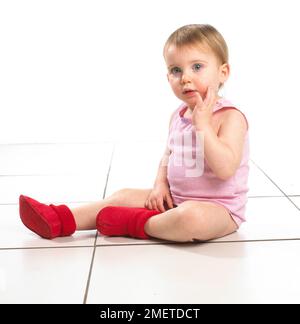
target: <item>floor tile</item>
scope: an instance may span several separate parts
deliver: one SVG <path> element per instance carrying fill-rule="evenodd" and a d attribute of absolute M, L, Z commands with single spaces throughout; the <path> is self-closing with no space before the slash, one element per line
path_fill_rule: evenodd
<path fill-rule="evenodd" d="M 138 141 L 129 143 L 123 142 L 119 142 L 115 147 L 110 173 L 107 189 L 107 196 L 118 190 L 124 188 L 150 188 L 153 186 L 160 161 L 164 152 L 165 144 L 164 142 L 156 141 Z"/>
<path fill-rule="evenodd" d="M 300 209 L 300 195 L 296 197 L 289 197 L 296 206 Z"/>
<path fill-rule="evenodd" d="M 23 194 L 34 197 L 38 200 L 51 202 L 56 201 L 66 202 L 87 201 L 102 199 L 105 186 L 111 158 L 113 146 L 111 143 L 99 143 L 98 145 L 92 144 L 80 144 L 18 145 L 0 145 L 0 150 L 4 155 L 0 162 L 0 204 L 17 203 L 19 195 Z"/>
<path fill-rule="evenodd" d="M 0 250 L 0 274 L 2 277 L 0 280 L 0 304 L 5 303 L 21 303 L 32 304 L 55 303 L 83 303 L 90 265 L 93 252 L 93 248 L 68 248 L 54 249 L 33 249 L 11 250 Z"/>
<path fill-rule="evenodd" d="M 265 197 L 261 198 L 249 198 L 247 205 L 247 209 L 246 213 L 247 221 L 243 223 L 238 231 L 232 234 L 217 240 L 218 241 L 237 241 L 283 239 L 300 239 L 300 211 L 285 197 Z"/>
<path fill-rule="evenodd" d="M 248 193 L 248 197 L 267 196 L 283 196 L 283 193 L 277 188 L 275 184 L 273 184 L 257 166 L 251 161 L 249 161 L 249 174 L 248 185 L 249 189 Z"/>
<path fill-rule="evenodd" d="M 265 242 L 214 243 L 196 244 L 180 244 L 147 246 L 123 246 L 97 247 L 87 303 L 172 303 L 292 303 L 298 303 L 300 299 L 299 255 L 300 251 L 300 241 L 269 241 Z"/>
<path fill-rule="evenodd" d="M 42 247 L 52 247 L 75 246 L 93 246 L 95 241 L 96 234 L 96 230 L 88 231 L 78 231 L 69 237 L 63 237 L 52 239 L 53 240 L 44 239 L 32 232 L 24 226 L 20 219 L 17 205 L 0 205 L 0 248 L 19 248 Z"/>
<path fill-rule="evenodd" d="M 80 174 L 82 175 L 94 173 L 98 173 L 103 168 L 107 171 L 113 148 L 113 143 L 107 142 L 101 142 L 99 143 L 73 143 L 31 144 L 0 145 L 0 175 L 69 175 Z"/>
<path fill-rule="evenodd" d="M 274 153 L 270 153 L 270 156 L 265 155 L 262 158 L 254 160 L 261 169 L 283 190 L 286 195 L 296 195 L 300 193 L 300 172 L 299 174 L 300 157 L 293 153 L 289 154 L 283 152 L 285 151 L 280 151 L 276 156 L 276 161 L 274 161 Z M 292 150 L 287 148 L 284 150 Z"/>
<path fill-rule="evenodd" d="M 21 194 L 32 197 L 42 202 L 51 202 L 55 201 L 62 202 L 76 202 L 97 200 L 102 199 L 106 182 L 106 172 L 103 168 L 103 172 L 99 172 L 99 174 L 73 175 L 64 176 L 60 175 L 42 176 L 32 176 L 0 177 L 0 204 L 14 204 L 18 203 L 19 195 Z"/>

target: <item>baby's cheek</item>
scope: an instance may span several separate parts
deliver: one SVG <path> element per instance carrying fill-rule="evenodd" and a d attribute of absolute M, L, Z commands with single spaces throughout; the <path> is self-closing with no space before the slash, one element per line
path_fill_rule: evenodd
<path fill-rule="evenodd" d="M 203 99 L 203 101 L 206 96 L 207 91 L 208 87 L 208 86 L 202 84 L 197 87 L 197 88 L 202 99 Z"/>

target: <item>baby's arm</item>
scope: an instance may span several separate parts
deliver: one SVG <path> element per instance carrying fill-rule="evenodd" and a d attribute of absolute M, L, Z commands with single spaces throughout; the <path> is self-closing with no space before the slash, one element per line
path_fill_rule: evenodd
<path fill-rule="evenodd" d="M 242 113 L 235 109 L 227 109 L 222 112 L 224 115 L 222 123 L 217 135 L 213 128 L 212 123 L 212 114 L 216 99 L 216 92 L 209 86 L 205 99 L 203 101 L 199 93 L 192 115 L 192 121 L 197 131 L 202 132 L 204 143 L 204 156 L 208 165 L 216 176 L 222 180 L 226 180 L 233 176 L 240 164 L 243 152 L 245 135 L 247 130 L 247 123 L 245 118 Z"/>
<path fill-rule="evenodd" d="M 224 112 L 224 119 L 220 127 L 218 134 L 216 134 L 212 127 L 207 127 L 203 129 L 204 135 L 204 151 L 206 162 L 218 178 L 225 180 L 233 176 L 240 164 L 243 152 L 245 135 L 247 130 L 247 123 L 242 113 L 234 109 L 229 109 Z"/>

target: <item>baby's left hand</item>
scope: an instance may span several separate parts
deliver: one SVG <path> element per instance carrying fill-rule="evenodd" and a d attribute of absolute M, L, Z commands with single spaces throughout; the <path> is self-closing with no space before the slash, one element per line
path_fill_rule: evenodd
<path fill-rule="evenodd" d="M 205 99 L 204 100 L 202 99 L 200 94 L 198 93 L 196 94 L 198 98 L 192 114 L 192 123 L 196 128 L 198 130 L 203 130 L 206 126 L 211 125 L 212 114 L 213 108 L 216 102 L 217 94 L 217 93 L 212 87 L 208 87 Z"/>

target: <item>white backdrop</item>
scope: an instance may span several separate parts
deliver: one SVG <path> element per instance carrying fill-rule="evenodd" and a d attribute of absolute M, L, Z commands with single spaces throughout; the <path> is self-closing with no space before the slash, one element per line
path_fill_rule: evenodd
<path fill-rule="evenodd" d="M 299 61 L 300 55 L 298 34 L 300 27 L 298 4 L 296 0 L 276 1 L 199 0 L 129 1 L 116 0 L 104 1 L 44 0 L 28 1 L 0 0 L 0 143 L 55 142 L 81 142 L 123 139 L 162 139 L 166 138 L 169 116 L 178 104 L 167 83 L 162 51 L 164 43 L 169 34 L 182 25 L 193 23 L 211 23 L 221 32 L 227 41 L 230 50 L 231 76 L 223 93 L 246 112 L 250 123 L 251 137 L 256 151 L 266 155 L 266 148 L 273 147 L 274 152 L 289 139 L 288 145 L 296 145 L 299 134 L 298 122 L 300 105 L 298 98 Z"/>

